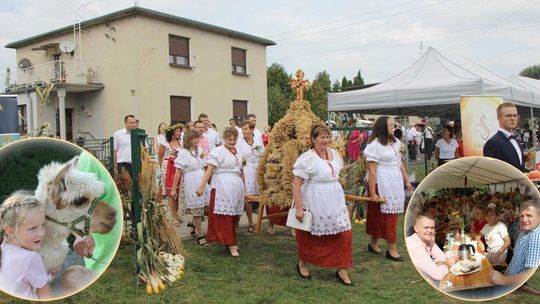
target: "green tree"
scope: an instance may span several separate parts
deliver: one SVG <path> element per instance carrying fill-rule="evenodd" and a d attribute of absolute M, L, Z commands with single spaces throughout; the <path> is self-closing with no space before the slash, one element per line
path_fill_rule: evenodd
<path fill-rule="evenodd" d="M 361 75 L 361 70 L 358 70 L 358 72 L 356 76 L 354 78 L 353 85 L 356 86 L 362 86 L 364 85 L 364 81 Z"/>
<path fill-rule="evenodd" d="M 333 83 L 332 85 L 331 92 L 340 92 L 341 88 L 341 84 L 340 84 L 339 80 L 336 79 Z"/>
<path fill-rule="evenodd" d="M 312 83 L 310 90 L 307 91 L 306 96 L 311 105 L 311 110 L 319 117 L 325 121 L 328 119 L 328 109 L 327 94 L 331 89 L 331 82 L 329 74 L 325 71 L 318 73 Z"/>
<path fill-rule="evenodd" d="M 290 103 L 294 98 L 294 92 L 289 86 L 290 76 L 281 64 L 274 63 L 267 68 L 267 79 L 268 101 L 268 122 L 272 127 L 277 121 L 283 117 L 288 109 Z"/>
<path fill-rule="evenodd" d="M 344 76 L 342 79 L 341 84 L 341 91 L 345 91 L 350 85 L 349 86 L 350 81 Z"/>
<path fill-rule="evenodd" d="M 520 76 L 532 78 L 536 79 L 540 79 L 540 65 L 534 65 L 526 68 L 519 73 Z"/>

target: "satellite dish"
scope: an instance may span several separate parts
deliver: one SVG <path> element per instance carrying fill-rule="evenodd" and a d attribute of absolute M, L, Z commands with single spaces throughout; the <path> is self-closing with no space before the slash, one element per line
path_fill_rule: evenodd
<path fill-rule="evenodd" d="M 59 45 L 60 50 L 64 52 L 65 53 L 69 53 L 74 51 L 75 47 L 75 45 L 73 41 L 61 41 Z"/>
<path fill-rule="evenodd" d="M 19 61 L 18 66 L 21 69 L 25 69 L 31 67 L 32 65 L 30 60 L 26 58 L 24 58 Z"/>

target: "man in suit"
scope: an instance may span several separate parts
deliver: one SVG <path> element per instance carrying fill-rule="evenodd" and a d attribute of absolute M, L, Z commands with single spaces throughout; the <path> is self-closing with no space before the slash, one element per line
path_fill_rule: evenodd
<path fill-rule="evenodd" d="M 524 166 L 525 158 L 519 144 L 511 131 L 517 127 L 518 121 L 517 107 L 512 103 L 508 102 L 504 102 L 497 107 L 497 119 L 499 122 L 499 131 L 489 139 L 485 144 L 483 148 L 483 155 L 486 156 L 496 158 L 506 162 L 523 172 L 527 171 Z M 520 288 L 521 291 L 538 296 L 540 292 L 536 290 L 525 282 Z"/>
<path fill-rule="evenodd" d="M 497 119 L 499 123 L 499 131 L 489 139 L 485 144 L 483 148 L 483 155 L 499 159 L 508 163 L 515 167 L 519 170 L 523 172 L 527 171 L 524 166 L 525 158 L 518 142 L 512 132 L 517 126 L 518 120 L 517 107 L 512 103 L 508 102 L 504 102 L 497 107 Z"/>

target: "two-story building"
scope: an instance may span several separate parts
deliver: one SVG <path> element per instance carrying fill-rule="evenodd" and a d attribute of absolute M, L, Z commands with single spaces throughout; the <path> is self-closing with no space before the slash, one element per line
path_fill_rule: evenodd
<path fill-rule="evenodd" d="M 236 31 L 136 6 L 11 43 L 5 47 L 16 49 L 18 67 L 16 84 L 5 91 L 10 94 L 18 94 L 19 111 L 25 120 L 29 131 L 48 121 L 61 137 L 69 140 L 80 134 L 90 134 L 97 138 L 107 138 L 116 130 L 122 128 L 124 115 L 133 114 L 140 120 L 140 127 L 147 130 L 149 135 L 155 136 L 159 122 L 183 122 L 196 120 L 199 113 L 206 113 L 221 131 L 231 117 L 240 117 L 250 113 L 256 114 L 260 127 L 267 124 L 266 46 L 276 45 L 273 41 Z M 42 100 L 39 93 L 50 83 L 54 84 L 47 101 Z"/>

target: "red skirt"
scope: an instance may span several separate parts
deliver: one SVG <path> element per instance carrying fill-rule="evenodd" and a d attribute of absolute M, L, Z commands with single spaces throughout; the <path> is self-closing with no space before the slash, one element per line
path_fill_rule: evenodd
<path fill-rule="evenodd" d="M 309 232 L 300 230 L 296 230 L 296 240 L 299 257 L 302 261 L 321 267 L 328 268 L 348 268 L 352 267 L 352 229 L 335 235 L 315 236 Z"/>
<path fill-rule="evenodd" d="M 385 214 L 380 211 L 380 203 L 368 202 L 366 224 L 366 233 L 371 236 L 377 238 L 381 238 L 393 243 L 397 242 L 397 238 L 396 234 L 397 228 L 397 224 L 399 216 L 398 214 Z"/>
<path fill-rule="evenodd" d="M 209 208 L 208 211 L 208 233 L 206 238 L 208 242 L 217 242 L 223 245 L 232 246 L 237 244 L 236 235 L 236 225 L 238 216 L 223 215 L 215 214 L 213 212 L 215 203 L 216 189 L 212 189 L 211 191 Z"/>
<path fill-rule="evenodd" d="M 175 158 L 169 158 L 165 160 L 167 161 L 167 167 L 165 177 L 165 195 L 169 195 L 172 189 L 174 178 L 174 177 L 176 170 L 174 163 Z M 177 185 L 176 192 L 179 193 L 180 185 Z"/>
<path fill-rule="evenodd" d="M 266 215 L 270 215 L 278 213 L 288 212 L 289 208 L 289 207 L 282 208 L 282 207 L 275 205 L 270 206 L 267 205 L 265 206 L 266 210 Z M 269 219 L 270 223 L 275 225 L 286 226 L 287 217 L 287 213 L 281 217 L 274 217 Z"/>

